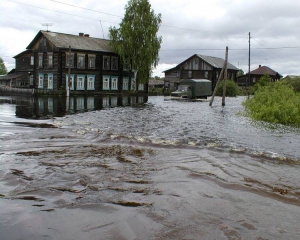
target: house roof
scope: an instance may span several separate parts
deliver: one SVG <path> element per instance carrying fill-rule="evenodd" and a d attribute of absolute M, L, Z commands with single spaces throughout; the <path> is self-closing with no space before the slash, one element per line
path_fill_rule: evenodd
<path fill-rule="evenodd" d="M 214 68 L 217 68 L 222 69 L 224 64 L 225 59 L 215 57 L 202 55 L 198 54 L 195 54 L 190 57 L 177 65 L 177 66 L 170 69 L 163 71 L 166 72 L 178 68 L 183 64 L 196 56 L 200 58 L 204 61 L 210 65 Z M 231 63 L 227 62 L 227 69 L 239 71 L 239 69 L 233 65 Z"/>
<path fill-rule="evenodd" d="M 40 31 L 32 41 L 27 47 L 27 49 L 32 49 L 32 48 L 36 42 L 41 36 L 45 36 L 53 45 L 59 49 L 68 49 L 70 45 L 72 49 L 89 51 L 108 52 L 113 52 L 109 45 L 109 40 L 97 38 L 83 36 L 61 33 L 46 31 Z"/>
<path fill-rule="evenodd" d="M 275 76 L 278 75 L 282 77 L 282 75 L 281 75 L 277 72 L 270 68 L 266 66 L 258 66 L 260 67 L 252 71 L 250 71 L 250 75 L 263 75 L 267 74 L 271 76 Z"/>

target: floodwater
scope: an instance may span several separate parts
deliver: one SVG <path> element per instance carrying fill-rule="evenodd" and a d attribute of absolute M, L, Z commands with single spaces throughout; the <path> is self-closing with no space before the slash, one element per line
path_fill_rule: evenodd
<path fill-rule="evenodd" d="M 225 107 L 221 107 L 221 99 L 216 97 L 212 107 L 206 102 L 170 101 L 160 96 L 156 97 L 120 98 L 108 97 L 80 97 L 67 99 L 51 98 L 32 99 L 11 97 L 0 97 L 0 239 L 186 239 L 300 239 L 300 131 L 294 128 L 255 122 L 241 114 L 244 97 L 227 98 Z"/>

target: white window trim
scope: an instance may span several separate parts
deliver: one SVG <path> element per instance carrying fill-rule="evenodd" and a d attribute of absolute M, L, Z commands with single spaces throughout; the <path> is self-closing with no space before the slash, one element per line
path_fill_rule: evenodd
<path fill-rule="evenodd" d="M 30 65 L 33 66 L 34 64 L 34 56 L 31 56 L 30 61 Z"/>
<path fill-rule="evenodd" d="M 53 80 L 54 82 L 53 74 L 48 74 L 48 89 L 53 89 Z"/>
<path fill-rule="evenodd" d="M 111 90 L 118 90 L 118 77 L 116 76 L 112 76 L 111 79 Z"/>
<path fill-rule="evenodd" d="M 38 86 L 38 88 L 42 89 L 44 84 L 44 75 L 45 74 L 39 73 Z"/>
<path fill-rule="evenodd" d="M 103 90 L 110 90 L 110 76 L 104 75 L 103 78 Z M 106 85 L 107 82 L 107 87 Z"/>
<path fill-rule="evenodd" d="M 69 91 L 70 90 L 74 90 L 74 74 L 70 74 L 71 84 Z M 66 76 L 66 89 L 68 89 L 69 77 L 67 73 Z"/>
<path fill-rule="evenodd" d="M 76 90 L 85 90 L 85 75 L 77 75 L 77 83 Z M 80 83 L 80 79 L 82 79 L 82 87 L 79 87 L 80 84 L 78 83 Z"/>
<path fill-rule="evenodd" d="M 123 90 L 129 90 L 129 77 L 124 77 L 123 80 Z"/>
<path fill-rule="evenodd" d="M 95 90 L 95 75 L 87 75 L 87 90 Z M 91 83 L 93 84 L 90 84 Z"/>

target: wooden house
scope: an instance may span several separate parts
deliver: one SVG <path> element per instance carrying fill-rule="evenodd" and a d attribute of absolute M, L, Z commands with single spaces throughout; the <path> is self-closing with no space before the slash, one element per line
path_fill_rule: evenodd
<path fill-rule="evenodd" d="M 277 72 L 270 68 L 266 66 L 264 66 L 258 65 L 260 66 L 256 69 L 252 71 L 250 71 L 250 82 L 249 79 L 249 73 L 246 74 L 238 77 L 237 80 L 237 84 L 240 86 L 251 86 L 255 84 L 260 78 L 266 74 L 267 74 L 271 77 L 274 82 L 280 80 L 283 76 Z"/>
<path fill-rule="evenodd" d="M 164 71 L 165 75 L 165 88 L 172 90 L 176 89 L 181 79 L 207 79 L 212 81 L 212 88 L 214 88 L 223 67 L 225 60 L 220 58 L 195 54 L 173 68 Z M 228 62 L 227 67 L 227 75 L 228 73 L 227 79 L 231 79 L 236 80 L 236 76 L 239 70 L 235 66 Z"/>
<path fill-rule="evenodd" d="M 80 35 L 75 35 L 46 31 L 39 31 L 27 48 L 27 50 L 15 56 L 16 64 L 15 73 L 26 73 L 21 84 L 23 88 L 32 88 L 46 91 L 59 90 L 63 90 L 70 86 L 70 91 L 77 94 L 114 93 L 128 92 L 132 90 L 135 82 L 133 73 L 130 68 L 130 64 L 125 64 L 122 66 L 119 56 L 113 52 L 109 45 L 109 40 L 89 37 L 89 34 L 78 33 Z M 139 91 L 144 93 L 144 87 L 139 85 Z"/>

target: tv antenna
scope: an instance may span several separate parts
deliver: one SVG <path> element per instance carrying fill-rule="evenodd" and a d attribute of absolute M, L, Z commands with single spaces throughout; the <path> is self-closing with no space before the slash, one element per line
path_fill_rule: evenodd
<path fill-rule="evenodd" d="M 48 31 L 48 27 L 53 25 L 53 23 L 41 23 L 42 26 L 47 26 L 47 33 Z"/>

